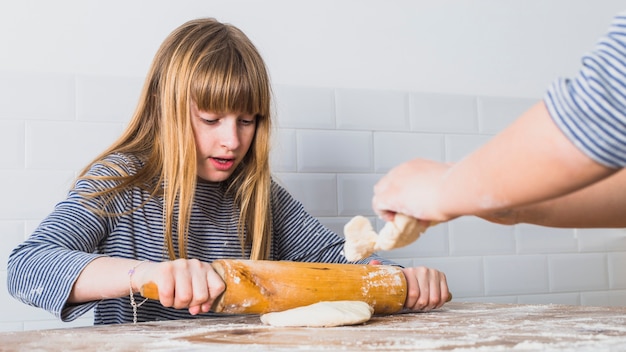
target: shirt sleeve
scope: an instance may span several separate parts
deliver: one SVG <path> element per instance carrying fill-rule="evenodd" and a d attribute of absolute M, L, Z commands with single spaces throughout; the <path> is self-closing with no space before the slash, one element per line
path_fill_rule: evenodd
<path fill-rule="evenodd" d="M 283 260 L 309 262 L 342 263 L 348 263 L 343 253 L 344 238 L 324 226 L 315 218 L 306 212 L 302 204 L 291 196 L 284 188 L 272 181 L 272 196 L 273 242 L 273 252 L 276 260 Z M 374 255 L 357 262 L 364 265 L 374 259 L 380 260 L 383 265 L 399 265 L 394 262 L 376 255 Z"/>
<path fill-rule="evenodd" d="M 549 88 L 544 98 L 545 103 L 552 118 L 565 135 L 584 153 L 597 162 L 611 168 L 626 167 L 626 12 L 618 14 L 610 27 L 607 35 L 600 39 L 593 51 L 582 58 L 582 68 L 573 79 L 557 79 Z"/>
<path fill-rule="evenodd" d="M 97 252 L 98 243 L 108 234 L 112 219 L 97 214 L 93 209 L 103 209 L 103 205 L 94 200 L 85 198 L 81 192 L 95 192 L 98 188 L 98 182 L 83 179 L 78 181 L 65 200 L 57 204 L 55 208 L 40 224 L 30 237 L 14 249 L 10 255 L 7 268 L 7 284 L 9 293 L 18 300 L 26 304 L 44 309 L 63 321 L 72 321 L 92 309 L 98 302 L 89 302 L 73 305 L 67 303 L 75 281 L 88 263 L 103 255 Z M 111 175 L 114 171 L 102 165 L 90 169 L 90 173 Z"/>

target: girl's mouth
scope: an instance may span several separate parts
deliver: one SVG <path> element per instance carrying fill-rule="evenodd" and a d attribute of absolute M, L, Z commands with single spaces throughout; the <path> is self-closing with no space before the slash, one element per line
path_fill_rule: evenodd
<path fill-rule="evenodd" d="M 234 164 L 234 159 L 230 159 L 216 158 L 212 157 L 210 159 L 215 168 L 221 171 L 226 171 L 230 169 Z"/>

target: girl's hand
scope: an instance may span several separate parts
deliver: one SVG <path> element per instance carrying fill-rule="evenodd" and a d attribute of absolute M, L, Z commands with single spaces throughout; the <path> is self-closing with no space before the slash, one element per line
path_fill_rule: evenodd
<path fill-rule="evenodd" d="M 137 292 L 141 286 L 149 282 L 153 282 L 158 286 L 159 300 L 163 306 L 179 309 L 188 308 L 190 314 L 194 315 L 208 312 L 214 301 L 225 290 L 225 284 L 209 263 L 202 262 L 196 259 L 179 259 L 175 260 L 157 263 L 153 262 L 143 264 L 137 267 L 136 272 L 133 276 L 133 285 Z"/>
<path fill-rule="evenodd" d="M 407 282 L 407 296 L 405 304 L 405 308 L 416 311 L 426 311 L 442 307 L 451 297 L 448 287 L 445 274 L 435 269 L 424 267 L 416 267 L 402 269 L 405 275 Z"/>

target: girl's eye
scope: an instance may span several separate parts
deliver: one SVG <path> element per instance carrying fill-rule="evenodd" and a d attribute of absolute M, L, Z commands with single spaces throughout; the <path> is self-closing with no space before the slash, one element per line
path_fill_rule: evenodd
<path fill-rule="evenodd" d="M 241 119 L 239 120 L 242 124 L 248 126 L 246 125 L 251 125 L 255 124 L 255 118 L 250 118 L 252 119 Z"/>
<path fill-rule="evenodd" d="M 203 122 L 210 125 L 213 124 L 214 124 L 219 120 L 215 119 L 202 119 Z"/>

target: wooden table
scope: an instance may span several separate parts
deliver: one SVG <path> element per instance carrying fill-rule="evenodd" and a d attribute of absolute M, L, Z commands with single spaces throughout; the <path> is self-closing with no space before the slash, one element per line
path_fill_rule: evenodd
<path fill-rule="evenodd" d="M 63 329 L 0 333 L 0 351 L 233 351 L 237 350 L 256 351 L 291 351 L 296 350 L 319 351 L 439 351 L 500 351 L 504 350 L 525 351 L 549 350 L 604 351 L 626 350 L 626 308 L 592 307 L 556 305 L 517 305 L 450 302 L 440 310 L 424 313 L 408 313 L 389 316 L 376 316 L 364 325 L 329 328 L 279 328 L 262 325 L 258 316 L 231 316 L 212 319 L 172 321 Z"/>

